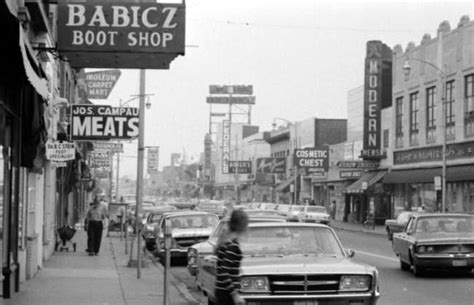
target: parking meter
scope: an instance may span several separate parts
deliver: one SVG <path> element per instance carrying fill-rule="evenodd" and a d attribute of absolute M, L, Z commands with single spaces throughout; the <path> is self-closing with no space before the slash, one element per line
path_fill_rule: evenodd
<path fill-rule="evenodd" d="M 168 291 L 168 274 L 170 266 L 170 253 L 172 236 L 171 231 L 171 226 L 168 219 L 165 219 L 165 225 L 163 235 L 164 239 L 165 261 L 164 282 L 164 305 L 165 305 L 169 304 Z"/>

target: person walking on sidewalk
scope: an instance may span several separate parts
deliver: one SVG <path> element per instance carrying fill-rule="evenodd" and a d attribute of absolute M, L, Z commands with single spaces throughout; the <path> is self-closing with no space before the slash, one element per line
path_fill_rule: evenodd
<path fill-rule="evenodd" d="M 98 255 L 100 248 L 103 230 L 103 222 L 108 216 L 107 210 L 105 208 L 101 203 L 97 195 L 94 199 L 92 207 L 88 211 L 86 219 L 88 236 L 88 248 L 90 256 L 94 255 Z"/>
<path fill-rule="evenodd" d="M 247 230 L 248 224 L 248 216 L 245 211 L 238 209 L 232 211 L 228 225 L 228 230 L 222 233 L 218 240 L 216 248 L 217 260 L 217 267 L 215 287 L 216 305 L 241 305 L 246 303 L 239 294 L 238 291 L 240 266 L 242 258 L 242 253 L 240 248 L 239 239 L 243 233 Z"/>

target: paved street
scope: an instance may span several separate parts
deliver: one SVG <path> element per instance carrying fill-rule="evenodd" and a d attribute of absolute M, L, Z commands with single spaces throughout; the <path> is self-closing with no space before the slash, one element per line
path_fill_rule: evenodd
<path fill-rule="evenodd" d="M 472 305 L 474 298 L 474 274 L 467 275 L 448 273 L 437 274 L 433 273 L 429 273 L 423 278 L 417 278 L 410 272 L 401 271 L 399 267 L 399 262 L 397 257 L 393 253 L 390 243 L 384 235 L 369 234 L 344 230 L 337 230 L 337 234 L 346 248 L 353 248 L 356 252 L 355 259 L 376 266 L 379 271 L 382 296 L 378 304 L 387 305 L 397 305 L 401 304 L 410 305 Z M 197 288 L 193 278 L 189 274 L 183 261 L 180 265 L 174 265 L 172 268 L 172 273 L 176 279 L 184 284 L 194 298 L 204 304 L 204 298 L 201 293 Z"/>

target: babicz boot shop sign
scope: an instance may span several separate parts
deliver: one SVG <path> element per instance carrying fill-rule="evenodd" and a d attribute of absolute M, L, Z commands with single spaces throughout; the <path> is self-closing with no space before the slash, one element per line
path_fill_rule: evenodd
<path fill-rule="evenodd" d="M 137 137 L 139 133 L 139 112 L 138 108 L 124 107 L 113 107 L 105 105 L 71 105 L 71 140 L 99 140 L 122 139 L 129 139 Z"/>
<path fill-rule="evenodd" d="M 64 0 L 58 2 L 58 49 L 61 54 L 66 56 L 73 67 L 108 68 L 131 68 L 168 69 L 171 61 L 179 55 L 184 55 L 185 45 L 185 4 L 175 4 L 155 3 L 151 1 L 131 2 L 119 1 L 74 1 Z"/>

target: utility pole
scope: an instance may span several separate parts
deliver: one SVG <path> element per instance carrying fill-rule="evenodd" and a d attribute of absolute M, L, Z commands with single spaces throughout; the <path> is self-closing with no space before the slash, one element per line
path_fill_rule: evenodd
<path fill-rule="evenodd" d="M 137 171 L 136 198 L 137 198 L 135 215 L 136 223 L 137 253 L 137 278 L 140 279 L 141 277 L 141 224 L 141 218 L 143 194 L 143 178 L 144 156 L 144 142 L 145 120 L 145 88 L 146 74 L 144 69 L 140 69 L 139 88 L 139 131 L 138 146 Z"/>

